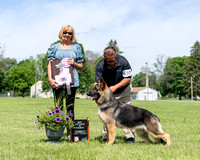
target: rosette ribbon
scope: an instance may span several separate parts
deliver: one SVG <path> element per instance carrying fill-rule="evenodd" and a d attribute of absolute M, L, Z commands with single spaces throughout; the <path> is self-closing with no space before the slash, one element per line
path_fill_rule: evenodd
<path fill-rule="evenodd" d="M 67 59 L 69 58 L 66 58 L 62 59 L 60 63 L 61 63 L 61 67 L 60 70 L 61 68 L 59 75 L 58 74 L 57 84 L 58 82 L 57 86 L 61 86 L 65 84 L 66 84 L 67 89 L 67 93 L 70 94 L 71 94 L 70 85 L 71 75 L 69 71 L 69 69 L 71 65 L 69 64 L 67 64 Z"/>

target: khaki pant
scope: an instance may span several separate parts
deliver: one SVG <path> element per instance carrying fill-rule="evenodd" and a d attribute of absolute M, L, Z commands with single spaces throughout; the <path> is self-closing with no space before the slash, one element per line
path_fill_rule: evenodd
<path fill-rule="evenodd" d="M 131 83 L 123 92 L 116 94 L 114 94 L 115 99 L 116 99 L 123 103 L 130 104 L 131 104 L 132 99 L 131 88 L 132 90 Z M 127 139 L 132 137 L 132 138 L 136 137 L 134 135 L 134 130 L 123 129 L 126 137 Z M 105 124 L 104 123 L 103 130 L 103 139 L 107 139 L 107 129 Z"/>

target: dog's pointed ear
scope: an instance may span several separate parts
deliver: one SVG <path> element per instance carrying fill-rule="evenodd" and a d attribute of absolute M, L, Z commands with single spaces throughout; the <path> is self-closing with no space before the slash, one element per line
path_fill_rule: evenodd
<path fill-rule="evenodd" d="M 103 91 L 107 85 L 102 76 L 101 81 L 101 87 Z"/>

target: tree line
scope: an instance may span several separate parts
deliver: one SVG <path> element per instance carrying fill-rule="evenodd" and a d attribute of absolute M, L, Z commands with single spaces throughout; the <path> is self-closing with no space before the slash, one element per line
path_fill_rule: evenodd
<path fill-rule="evenodd" d="M 156 62 L 154 63 L 152 68 L 149 68 L 149 86 L 154 89 L 160 92 L 160 94 L 164 97 L 166 96 L 171 97 L 179 97 L 180 101 L 183 96 L 193 97 L 194 96 L 196 101 L 198 96 L 200 95 L 200 44 L 197 40 L 191 48 L 190 52 L 190 56 L 176 57 L 172 58 L 168 57 L 167 58 L 163 55 L 158 55 L 156 59 Z M 145 86 L 146 84 L 146 73 L 147 69 L 145 66 L 141 68 L 141 72 L 140 72 L 134 76 L 133 77 L 132 82 L 132 86 L 137 87 Z"/>
<path fill-rule="evenodd" d="M 162 55 L 158 55 L 151 67 L 145 66 L 141 67 L 141 70 L 138 74 L 134 75 L 131 82 L 133 87 L 144 87 L 146 84 L 146 76 L 147 68 L 149 71 L 149 87 L 150 87 L 160 92 L 162 96 L 176 97 L 178 96 L 180 100 L 182 96 L 193 96 L 191 92 L 191 86 L 195 99 L 200 93 L 200 44 L 197 40 L 191 48 L 190 56 L 176 57 L 172 58 Z M 48 50 L 44 53 L 38 54 L 35 58 L 31 56 L 28 59 L 17 62 L 17 60 L 13 58 L 5 57 L 4 55 L 6 51 L 0 44 L 0 93 L 4 93 L 11 92 L 13 96 L 30 96 L 30 87 L 37 81 L 42 80 L 42 88 L 45 93 L 51 90 L 48 80 L 47 69 L 48 64 L 47 57 Z M 85 51 L 82 44 L 75 42 L 81 45 L 83 56 L 83 65 L 84 69 L 81 71 L 79 71 L 80 85 L 78 89 L 78 93 L 86 93 L 89 89 L 93 87 L 94 80 L 95 74 L 95 68 L 99 60 L 103 58 L 103 53 L 99 54 L 89 50 Z M 119 48 L 116 40 L 111 40 L 106 44 L 107 46 L 111 45 L 115 47 L 118 55 L 123 53 Z M 53 43 L 58 43 L 61 41 L 57 41 Z"/>

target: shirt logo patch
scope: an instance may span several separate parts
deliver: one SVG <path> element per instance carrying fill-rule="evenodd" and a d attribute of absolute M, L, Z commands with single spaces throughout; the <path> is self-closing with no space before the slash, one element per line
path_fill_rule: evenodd
<path fill-rule="evenodd" d="M 130 69 L 126 69 L 128 70 L 123 70 L 122 74 L 124 78 L 125 77 L 129 77 L 132 76 L 132 70 Z"/>

